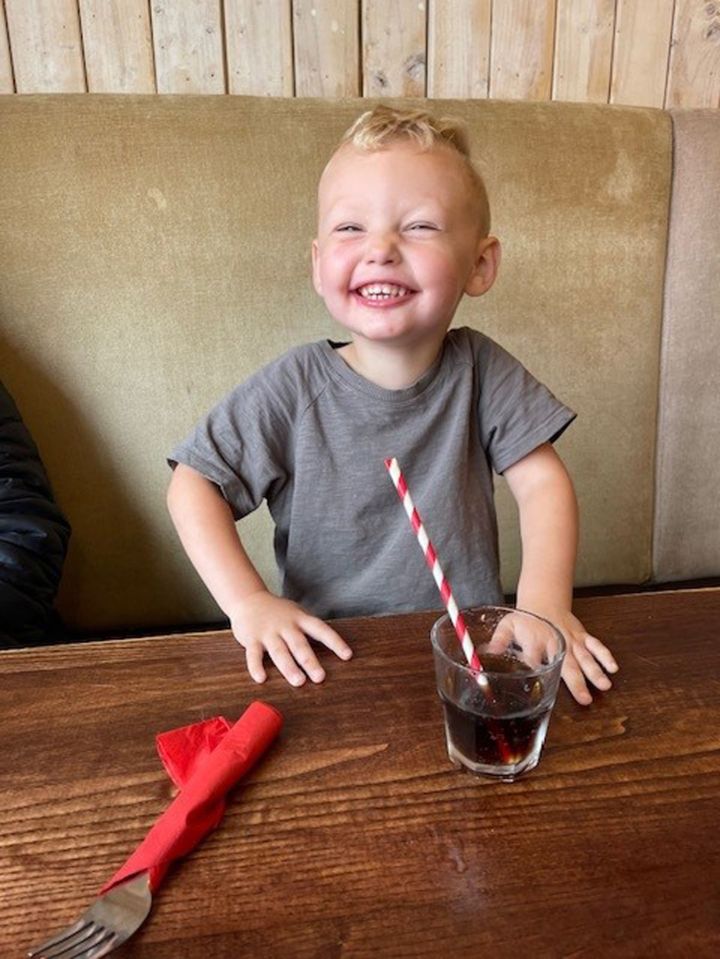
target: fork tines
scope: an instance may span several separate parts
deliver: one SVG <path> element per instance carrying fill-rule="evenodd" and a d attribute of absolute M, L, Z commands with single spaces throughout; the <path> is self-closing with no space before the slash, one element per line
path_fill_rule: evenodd
<path fill-rule="evenodd" d="M 107 954 L 118 942 L 119 937 L 116 932 L 97 923 L 83 918 L 74 924 L 27 953 L 28 959 L 99 959 Z"/>

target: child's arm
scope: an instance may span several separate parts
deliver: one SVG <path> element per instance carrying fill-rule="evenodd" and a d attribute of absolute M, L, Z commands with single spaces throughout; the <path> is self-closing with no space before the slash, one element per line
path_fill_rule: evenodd
<path fill-rule="evenodd" d="M 571 693 L 579 703 L 588 704 L 592 701 L 586 678 L 598 689 L 610 689 L 611 683 L 605 672 L 616 672 L 618 667 L 608 648 L 598 639 L 589 635 L 572 612 L 572 591 L 578 536 L 578 519 L 577 502 L 571 480 L 561 460 L 550 444 L 544 444 L 509 468 L 504 474 L 519 508 L 522 545 L 522 564 L 517 593 L 517 606 L 543 616 L 558 626 L 565 637 L 568 646 L 562 675 Z"/>
<path fill-rule="evenodd" d="M 248 671 L 255 682 L 263 682 L 266 677 L 263 661 L 264 653 L 268 653 L 279 670 L 293 686 L 303 685 L 306 674 L 315 682 L 322 682 L 325 674 L 307 638 L 317 639 L 343 659 L 348 659 L 352 654 L 349 646 L 328 624 L 309 614 L 295 603 L 270 593 L 248 557 L 237 534 L 231 509 L 216 485 L 191 468 L 179 463 L 174 470 L 167 497 L 168 508 L 184 548 L 203 581 L 230 621 L 235 638 L 245 648 Z"/>

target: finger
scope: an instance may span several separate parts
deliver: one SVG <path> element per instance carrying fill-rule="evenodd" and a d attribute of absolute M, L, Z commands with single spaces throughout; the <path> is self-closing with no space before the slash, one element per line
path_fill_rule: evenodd
<path fill-rule="evenodd" d="M 611 688 L 612 682 L 592 655 L 581 643 L 577 643 L 573 650 L 576 659 L 581 670 L 587 678 L 597 688 L 603 690 Z"/>
<path fill-rule="evenodd" d="M 535 643 L 529 643 L 522 647 L 523 655 L 523 660 L 530 669 L 539 669 L 543 662 L 544 648 L 541 644 Z"/>
<path fill-rule="evenodd" d="M 522 659 L 530 668 L 535 669 L 540 667 L 546 654 L 547 636 L 544 625 L 540 629 L 533 623 L 518 625 L 516 632 L 516 641 L 522 651 Z"/>
<path fill-rule="evenodd" d="M 298 623 L 307 635 L 320 642 L 343 660 L 349 660 L 353 654 L 351 648 L 340 635 L 321 619 L 311 616 L 306 616 Z"/>
<path fill-rule="evenodd" d="M 290 652 L 285 642 L 280 637 L 276 637 L 266 642 L 266 649 L 271 659 L 280 672 L 289 683 L 296 687 L 303 685 L 306 679 L 305 675 L 300 669 Z"/>
<path fill-rule="evenodd" d="M 538 624 L 534 621 L 520 617 L 507 617 L 508 620 L 512 620 L 512 624 L 508 623 L 513 628 L 513 640 L 515 647 L 522 653 L 517 657 L 531 669 L 539 668 L 546 652 L 547 638 L 546 624 Z"/>
<path fill-rule="evenodd" d="M 600 663 L 606 671 L 613 673 L 618 671 L 619 667 L 611 652 L 600 640 L 593 636 L 588 635 L 585 640 L 585 646 Z"/>
<path fill-rule="evenodd" d="M 568 651 L 563 666 L 561 675 L 574 699 L 581 705 L 589 705 L 592 701 L 592 697 L 588 689 L 582 672 L 573 654 Z"/>
<path fill-rule="evenodd" d="M 263 666 L 263 648 L 260 643 L 253 642 L 245 645 L 246 664 L 248 672 L 253 680 L 258 683 L 264 683 L 267 677 L 266 672 Z"/>
<path fill-rule="evenodd" d="M 514 630 L 510 624 L 505 624 L 501 621 L 497 626 L 486 648 L 487 652 L 492 654 L 499 655 L 505 652 L 515 639 L 515 634 Z"/>
<path fill-rule="evenodd" d="M 325 673 L 304 633 L 299 629 L 285 631 L 283 637 L 294 659 L 314 683 L 321 683 L 325 677 Z"/>

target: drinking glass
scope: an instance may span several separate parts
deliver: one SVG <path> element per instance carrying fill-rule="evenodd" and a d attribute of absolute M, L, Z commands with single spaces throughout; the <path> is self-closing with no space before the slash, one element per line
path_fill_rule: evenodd
<path fill-rule="evenodd" d="M 462 611 L 465 622 L 482 667 L 480 671 L 469 666 L 449 616 L 445 614 L 432 626 L 431 635 L 438 692 L 443 706 L 448 755 L 452 762 L 475 774 L 510 781 L 534 768 L 539 761 L 558 687 L 566 648 L 563 636 L 553 624 L 531 613 L 507 607 L 482 606 Z"/>

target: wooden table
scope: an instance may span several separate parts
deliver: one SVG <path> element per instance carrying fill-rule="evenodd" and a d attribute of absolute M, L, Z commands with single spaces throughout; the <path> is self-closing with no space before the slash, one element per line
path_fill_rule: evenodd
<path fill-rule="evenodd" d="M 275 672 L 263 688 L 247 680 L 242 651 L 225 632 L 86 644 L 1 654 L 0 869 L 0 957 L 8 959 L 81 912 L 170 800 L 173 791 L 154 752 L 154 733 L 221 713 L 233 721 L 252 698 L 261 697 L 281 708 L 287 721 L 281 738 L 233 795 L 221 827 L 170 875 L 144 928 L 116 955 L 149 959 L 276 957 L 284 959 L 440 959 L 444 957 L 708 957 L 720 953 L 720 589 L 588 598 L 576 605 L 587 627 L 610 642 L 622 667 L 613 691 L 586 708 L 577 706 L 562 688 L 539 769 L 512 785 L 488 782 L 457 771 L 447 760 L 427 635 L 435 614 L 346 621 L 340 626 L 357 654 L 349 664 L 325 655 L 326 684 L 293 690 Z"/>

